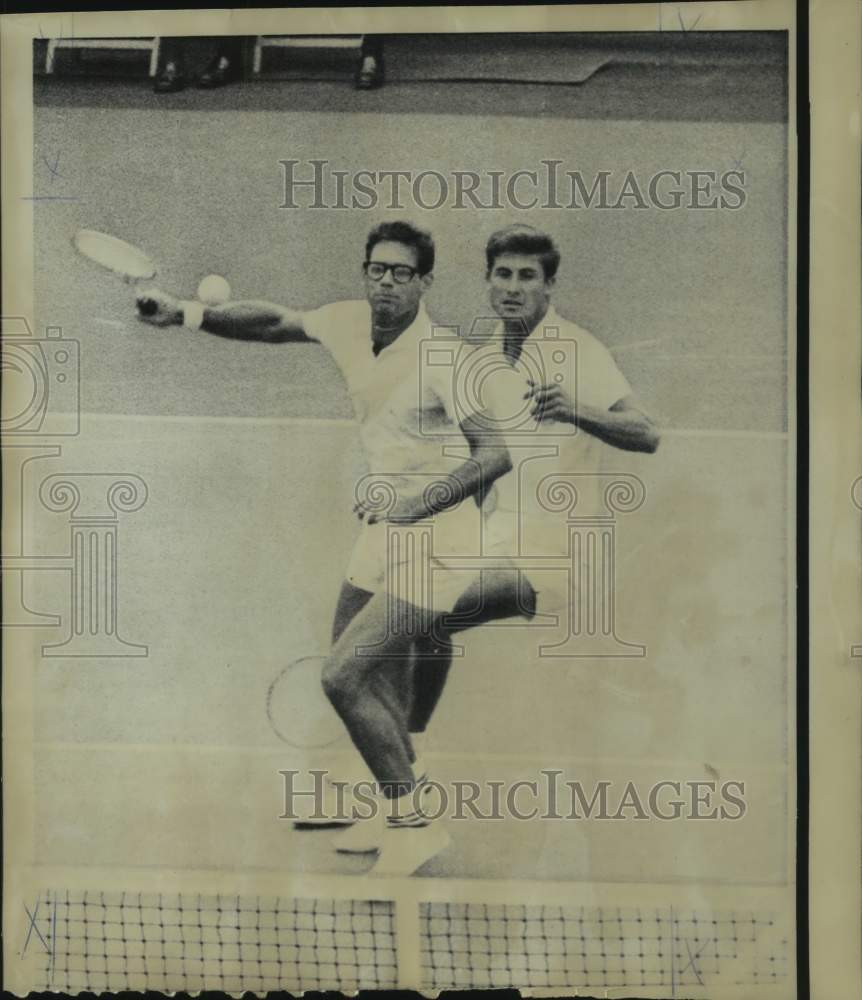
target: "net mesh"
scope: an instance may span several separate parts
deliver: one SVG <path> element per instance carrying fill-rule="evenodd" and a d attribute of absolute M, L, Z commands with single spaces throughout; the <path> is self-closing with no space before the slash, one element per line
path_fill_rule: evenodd
<path fill-rule="evenodd" d="M 549 987 L 688 987 L 723 981 L 738 985 L 774 983 L 787 978 L 787 943 L 772 915 L 712 912 L 708 917 L 671 909 L 600 908 L 444 903 L 422 903 L 419 909 L 424 986 L 439 989 L 471 987 L 508 988 Z"/>
<path fill-rule="evenodd" d="M 44 988 L 63 991 L 176 990 L 268 991 L 339 990 L 346 993 L 360 988 L 394 988 L 397 979 L 394 904 L 388 901 L 260 898 L 190 895 L 60 891 L 43 893 L 32 929 L 46 951 Z"/>
<path fill-rule="evenodd" d="M 433 902 L 258 896 L 61 890 L 42 892 L 25 907 L 29 919 L 22 953 L 37 960 L 35 988 L 71 993 L 133 990 L 249 992 L 331 990 L 351 994 L 360 989 L 391 989 L 421 981 L 422 989 L 483 988 L 655 988 L 674 995 L 681 989 L 722 985 L 747 988 L 786 983 L 791 973 L 786 921 L 773 912 L 662 907 L 644 908 Z M 398 944 L 419 959 L 420 968 L 398 968 Z"/>

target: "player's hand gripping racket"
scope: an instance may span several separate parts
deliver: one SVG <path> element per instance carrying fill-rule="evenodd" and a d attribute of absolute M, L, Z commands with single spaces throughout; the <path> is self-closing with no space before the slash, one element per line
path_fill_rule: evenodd
<path fill-rule="evenodd" d="M 139 286 L 155 277 L 157 270 L 153 260 L 142 250 L 126 241 L 99 231 L 87 229 L 79 229 L 73 239 L 73 245 L 80 254 L 131 284 Z M 138 307 L 142 315 L 152 315 L 157 310 L 157 302 L 145 299 Z"/>

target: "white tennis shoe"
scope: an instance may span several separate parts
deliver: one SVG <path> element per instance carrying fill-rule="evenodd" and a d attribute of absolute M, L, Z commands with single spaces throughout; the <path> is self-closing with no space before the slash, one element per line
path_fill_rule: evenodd
<path fill-rule="evenodd" d="M 383 841 L 386 825 L 382 810 L 379 810 L 377 814 L 371 818 L 358 820 L 351 829 L 332 838 L 332 845 L 338 853 L 357 854 L 373 853 L 380 850 Z"/>
<path fill-rule="evenodd" d="M 383 833 L 382 843 L 379 858 L 368 874 L 377 877 L 405 877 L 411 875 L 424 864 L 449 846 L 451 838 L 441 822 L 436 820 L 423 827 L 403 827 L 387 826 Z"/>

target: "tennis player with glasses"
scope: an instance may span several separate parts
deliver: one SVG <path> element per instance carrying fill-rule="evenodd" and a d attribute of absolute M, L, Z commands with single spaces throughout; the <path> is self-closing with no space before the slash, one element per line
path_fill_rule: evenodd
<path fill-rule="evenodd" d="M 439 698 L 452 657 L 442 617 L 474 612 L 462 629 L 496 618 L 522 615 L 533 599 L 516 573 L 501 570 L 485 571 L 482 579 L 449 566 L 441 552 L 463 555 L 475 551 L 479 512 L 473 500 L 512 467 L 504 443 L 482 431 L 488 421 L 457 418 L 451 375 L 445 368 L 419 372 L 422 342 L 431 335 L 432 325 L 422 299 L 433 282 L 434 246 L 431 235 L 403 221 L 375 226 L 367 238 L 364 264 L 365 299 L 336 302 L 306 313 L 263 302 L 231 302 L 211 307 L 179 300 L 158 290 L 138 296 L 139 318 L 154 325 L 184 325 L 227 337 L 276 343 L 319 342 L 330 351 L 346 379 L 370 469 L 395 490 L 396 501 L 384 518 L 360 497 L 354 509 L 363 522 L 341 589 L 333 626 L 333 647 L 324 670 L 323 687 L 382 792 L 377 820 L 368 820 L 336 838 L 338 850 L 380 853 L 375 873 L 409 875 L 448 844 L 448 834 L 423 808 L 430 790 L 410 736 L 423 731 Z M 416 579 L 415 553 L 401 552 L 396 574 L 388 572 L 386 520 L 401 524 L 434 521 L 431 587 L 404 595 L 397 580 Z M 442 446 L 460 426 L 470 459 L 446 457 Z M 450 489 L 427 491 L 428 482 L 443 480 Z M 441 430 L 437 439 L 428 427 Z"/>

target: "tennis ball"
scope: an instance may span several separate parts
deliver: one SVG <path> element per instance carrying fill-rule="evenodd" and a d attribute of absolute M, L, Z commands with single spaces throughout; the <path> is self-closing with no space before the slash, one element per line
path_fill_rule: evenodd
<path fill-rule="evenodd" d="M 226 302 L 230 297 L 231 289 L 227 280 L 220 275 L 210 274 L 202 279 L 197 290 L 197 299 L 206 305 L 216 306 Z"/>

